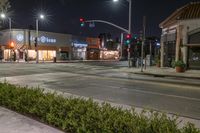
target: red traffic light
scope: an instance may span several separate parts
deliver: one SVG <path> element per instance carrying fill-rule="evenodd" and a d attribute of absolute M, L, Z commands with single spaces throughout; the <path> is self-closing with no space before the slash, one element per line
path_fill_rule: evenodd
<path fill-rule="evenodd" d="M 84 19 L 82 18 L 80 18 L 80 22 L 84 22 Z"/>
<path fill-rule="evenodd" d="M 128 39 L 132 38 L 131 37 L 131 34 L 127 34 L 126 37 Z"/>

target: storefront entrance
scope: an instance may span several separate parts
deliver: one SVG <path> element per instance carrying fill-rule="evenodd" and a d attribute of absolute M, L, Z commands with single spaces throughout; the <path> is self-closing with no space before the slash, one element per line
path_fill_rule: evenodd
<path fill-rule="evenodd" d="M 200 46 L 198 47 L 193 47 L 189 48 L 189 58 L 188 62 L 190 70 L 191 69 L 200 69 Z"/>
<path fill-rule="evenodd" d="M 188 50 L 189 48 L 188 53 L 189 51 L 188 64 L 190 69 L 200 69 L 200 32 L 196 32 L 194 33 L 190 35 L 189 35 L 188 39 L 189 45 Z"/>
<path fill-rule="evenodd" d="M 176 43 L 174 42 L 167 42 L 169 43 L 165 43 L 164 46 L 164 66 L 167 67 L 171 67 L 171 64 L 174 59 L 175 61 L 175 55 Z"/>
<path fill-rule="evenodd" d="M 52 61 L 55 56 L 56 58 L 56 51 L 50 50 L 40 50 L 38 51 L 39 55 L 39 60 L 42 61 Z M 36 51 L 34 50 L 29 50 L 28 53 L 29 61 L 34 60 L 36 60 Z"/>

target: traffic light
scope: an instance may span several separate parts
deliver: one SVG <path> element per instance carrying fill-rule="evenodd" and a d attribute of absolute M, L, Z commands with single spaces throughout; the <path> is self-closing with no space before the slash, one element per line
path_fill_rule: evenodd
<path fill-rule="evenodd" d="M 136 40 L 138 38 L 136 34 L 135 33 L 134 38 Z"/>
<path fill-rule="evenodd" d="M 127 34 L 126 37 L 126 44 L 130 44 L 131 42 L 131 34 Z"/>
<path fill-rule="evenodd" d="M 80 18 L 80 26 L 83 27 L 85 26 L 85 22 L 84 18 Z"/>

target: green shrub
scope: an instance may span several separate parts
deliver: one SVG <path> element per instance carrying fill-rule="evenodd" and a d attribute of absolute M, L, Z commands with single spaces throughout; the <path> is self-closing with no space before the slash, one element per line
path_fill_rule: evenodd
<path fill-rule="evenodd" d="M 177 60 L 179 61 L 175 61 L 175 65 L 174 63 L 175 67 L 180 67 L 185 68 L 186 66 L 186 64 L 181 60 Z"/>
<path fill-rule="evenodd" d="M 76 98 L 65 98 L 56 94 L 48 93 L 44 93 L 43 90 L 37 89 L 30 89 L 16 86 L 5 83 L 0 83 L 0 105 L 16 111 L 23 114 L 31 116 L 44 122 L 51 125 L 61 129 L 66 132 L 71 133 L 200 133 L 200 130 L 196 128 L 190 123 L 181 129 L 178 129 L 177 124 L 177 117 L 169 118 L 167 115 L 151 111 L 145 112 L 145 111 L 138 115 L 134 110 L 124 110 L 120 108 L 112 107 L 110 104 L 104 103 L 100 105 L 91 99 L 87 100 Z M 150 114 L 150 116 L 146 117 L 146 113 Z"/>

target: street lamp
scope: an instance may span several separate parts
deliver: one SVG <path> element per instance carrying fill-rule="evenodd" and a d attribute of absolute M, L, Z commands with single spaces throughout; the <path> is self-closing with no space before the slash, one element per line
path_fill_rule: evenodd
<path fill-rule="evenodd" d="M 129 4 L 129 23 L 128 34 L 131 34 L 131 24 L 132 18 L 131 20 L 132 14 L 132 0 L 126 0 Z M 129 42 L 128 47 L 129 51 L 128 52 L 128 62 L 129 68 L 131 66 L 130 57 L 130 49 L 131 45 Z M 120 0 L 113 0 L 113 2 L 117 2 Z"/>
<path fill-rule="evenodd" d="M 9 23 L 9 43 L 10 45 L 12 41 L 11 40 L 11 32 L 12 24 L 11 19 L 12 18 L 8 17 Z M 7 17 L 5 13 L 1 13 L 0 16 L 2 19 L 6 19 Z"/>
<path fill-rule="evenodd" d="M 120 0 L 113 0 L 113 2 L 118 2 Z"/>
<path fill-rule="evenodd" d="M 39 63 L 39 59 L 38 46 L 38 38 L 39 34 L 38 31 L 39 23 L 39 19 L 44 20 L 45 18 L 44 14 L 40 14 L 38 18 L 36 20 L 36 34 L 35 43 L 36 57 L 36 63 Z"/>

